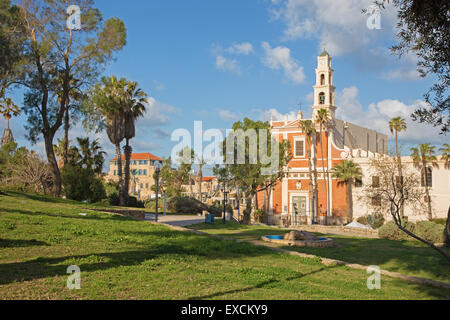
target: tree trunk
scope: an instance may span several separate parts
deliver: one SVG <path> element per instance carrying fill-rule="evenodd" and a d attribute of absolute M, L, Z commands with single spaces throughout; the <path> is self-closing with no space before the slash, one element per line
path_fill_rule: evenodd
<path fill-rule="evenodd" d="M 130 165 L 132 150 L 131 146 L 129 144 L 129 139 L 126 139 L 126 146 L 124 147 L 125 159 L 125 172 L 124 176 L 125 178 L 123 186 L 123 193 L 126 205 L 128 205 L 130 178 Z"/>
<path fill-rule="evenodd" d="M 447 220 L 446 227 L 444 235 L 445 235 L 445 243 L 446 247 L 450 247 L 450 207 L 449 207 Z"/>
<path fill-rule="evenodd" d="M 199 198 L 200 202 L 204 203 L 203 202 L 202 188 L 203 176 L 202 169 L 200 166 L 199 175 Z"/>
<path fill-rule="evenodd" d="M 450 256 L 442 250 L 434 245 L 434 244 L 427 241 L 409 231 L 405 228 L 399 224 L 397 224 L 397 227 L 405 233 L 419 241 L 429 246 L 438 252 L 442 255 L 450 262 Z"/>
<path fill-rule="evenodd" d="M 353 202 L 352 187 L 352 183 L 351 181 L 347 181 L 346 183 L 347 189 L 347 199 L 346 203 L 347 209 L 347 215 L 348 223 L 351 223 L 353 220 Z"/>
<path fill-rule="evenodd" d="M 323 148 L 323 141 L 322 124 L 320 130 L 321 132 L 321 148 L 322 164 L 323 178 L 325 198 L 326 203 L 325 201 L 326 214 L 328 215 L 328 182 L 326 176 L 324 155 Z"/>
<path fill-rule="evenodd" d="M 425 189 L 427 198 L 427 202 L 428 218 L 431 222 L 432 218 L 432 214 L 431 199 L 429 191 L 428 180 L 428 174 L 427 165 L 426 161 L 423 161 L 424 175 L 425 185 Z"/>
<path fill-rule="evenodd" d="M 118 167 L 118 171 L 119 183 L 118 189 L 120 201 L 120 206 L 125 206 L 125 198 L 123 192 L 123 182 L 122 157 L 120 143 L 119 143 L 117 144 L 116 145 L 116 154 Z"/>
<path fill-rule="evenodd" d="M 64 144 L 63 149 L 64 147 L 63 154 L 63 163 L 65 166 L 68 162 L 68 158 L 69 140 L 70 118 L 69 111 L 69 105 L 67 102 L 66 106 L 64 124 Z"/>
<path fill-rule="evenodd" d="M 243 223 L 248 225 L 251 221 L 252 203 L 253 196 L 252 195 L 248 195 L 246 198 L 246 209 L 244 210 L 243 217 Z"/>
<path fill-rule="evenodd" d="M 54 153 L 53 142 L 54 135 L 52 134 L 46 133 L 44 135 L 46 155 L 50 166 L 50 170 L 52 175 L 53 181 L 53 188 L 52 192 L 53 196 L 57 197 L 61 196 L 61 177 L 59 169 L 56 158 Z"/>

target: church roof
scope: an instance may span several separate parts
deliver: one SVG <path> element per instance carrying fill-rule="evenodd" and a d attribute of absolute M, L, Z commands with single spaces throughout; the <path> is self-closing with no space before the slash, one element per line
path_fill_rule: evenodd
<path fill-rule="evenodd" d="M 320 57 L 329 56 L 330 56 L 328 52 L 325 50 L 320 54 Z"/>

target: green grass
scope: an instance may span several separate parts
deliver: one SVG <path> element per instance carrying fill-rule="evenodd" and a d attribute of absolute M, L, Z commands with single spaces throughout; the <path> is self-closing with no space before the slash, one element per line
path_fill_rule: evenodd
<path fill-rule="evenodd" d="M 315 255 L 321 257 L 328 258 L 365 265 L 376 265 L 386 270 L 419 277 L 450 283 L 450 266 L 449 262 L 433 249 L 417 241 L 394 241 L 390 240 L 361 238 L 333 235 L 326 235 L 334 240 L 338 247 L 328 248 L 313 248 L 283 247 L 290 250 Z M 246 240 L 256 240 L 265 235 L 279 235 L 287 233 L 287 231 L 276 228 L 261 226 L 250 226 L 228 223 L 225 225 L 221 222 L 217 222 L 213 225 L 206 225 L 204 224 L 193 226 L 191 228 L 210 233 L 220 235 Z"/>
<path fill-rule="evenodd" d="M 450 290 L 419 285 L 387 277 L 382 277 L 382 289 L 377 291 L 367 290 L 366 283 L 368 275 L 363 271 L 340 266 L 324 266 L 316 259 L 309 259 L 292 256 L 249 244 L 214 239 L 206 236 L 171 230 L 167 227 L 97 212 L 89 212 L 87 217 L 80 216 L 89 205 L 45 197 L 8 192 L 9 196 L 0 196 L 0 299 L 275 299 L 279 300 L 294 299 L 450 299 Z M 71 264 L 81 267 L 82 290 L 69 291 L 66 287 L 67 275 L 66 270 Z"/>

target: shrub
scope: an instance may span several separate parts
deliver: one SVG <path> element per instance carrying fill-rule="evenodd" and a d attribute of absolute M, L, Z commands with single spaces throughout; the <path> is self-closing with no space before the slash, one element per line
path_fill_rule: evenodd
<path fill-rule="evenodd" d="M 62 185 L 63 185 L 65 194 L 68 199 L 78 201 L 98 202 L 106 197 L 106 193 L 103 185 L 101 181 L 95 177 L 93 170 L 68 164 L 61 170 Z"/>
<path fill-rule="evenodd" d="M 368 224 L 374 229 L 378 229 L 382 227 L 384 225 L 385 221 L 383 214 L 379 213 L 375 213 L 372 215 L 368 216 Z"/>
<path fill-rule="evenodd" d="M 108 196 L 109 205 L 110 204 L 112 206 L 119 206 L 120 204 L 120 198 L 118 193 L 117 191 L 112 193 Z"/>
<path fill-rule="evenodd" d="M 90 203 L 95 203 L 107 198 L 106 192 L 103 184 L 101 180 L 96 178 L 94 178 L 91 183 L 89 188 L 90 192 L 87 199 Z"/>
<path fill-rule="evenodd" d="M 128 197 L 128 202 L 127 206 L 133 208 L 145 208 L 145 204 L 144 202 L 139 200 L 135 197 L 131 196 Z"/>
<path fill-rule="evenodd" d="M 83 201 L 87 200 L 90 192 L 90 188 L 91 182 L 93 178 L 93 174 L 92 170 L 84 169 L 77 166 L 69 165 L 69 164 L 64 166 L 61 172 L 62 183 L 66 197 L 71 200 L 79 201 Z"/>
<path fill-rule="evenodd" d="M 262 223 L 266 223 L 266 214 L 263 210 L 257 209 L 259 210 L 255 210 L 254 214 L 254 218 L 256 222 Z"/>
<path fill-rule="evenodd" d="M 358 223 L 365 225 L 369 225 L 369 222 L 367 214 L 366 216 L 359 217 L 357 220 Z"/>
<path fill-rule="evenodd" d="M 444 234 L 445 226 L 432 222 L 428 221 L 424 221 L 422 222 L 418 222 L 416 225 L 415 231 L 418 236 L 429 242 L 434 243 L 442 243 L 446 240 L 444 238 Z"/>
<path fill-rule="evenodd" d="M 209 207 L 197 200 L 193 198 L 185 197 L 176 197 L 171 199 L 170 199 L 168 203 L 170 210 L 174 211 L 178 213 L 191 214 L 201 214 L 204 210 L 208 210 L 210 208 Z"/>
<path fill-rule="evenodd" d="M 390 222 L 382 226 L 379 230 L 379 234 L 380 238 L 384 239 L 395 240 L 408 240 L 410 241 L 415 239 L 411 237 L 398 228 L 396 224 L 394 222 Z M 405 222 L 404 227 L 409 231 L 413 233 L 415 232 L 415 226 L 414 224 L 409 222 Z"/>

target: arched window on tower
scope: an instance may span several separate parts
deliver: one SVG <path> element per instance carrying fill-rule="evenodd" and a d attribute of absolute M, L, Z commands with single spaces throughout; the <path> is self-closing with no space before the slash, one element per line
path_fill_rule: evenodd
<path fill-rule="evenodd" d="M 321 76 L 321 84 L 322 86 L 325 85 L 325 76 L 323 73 Z"/>
<path fill-rule="evenodd" d="M 323 92 L 319 94 L 319 102 L 321 105 L 325 104 L 325 92 L 324 94 Z"/>

